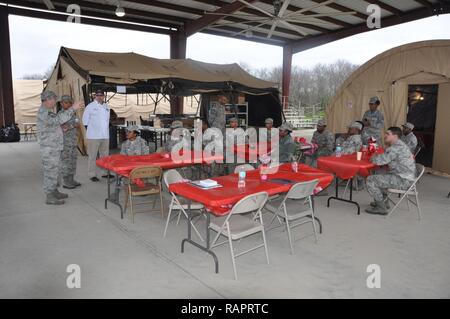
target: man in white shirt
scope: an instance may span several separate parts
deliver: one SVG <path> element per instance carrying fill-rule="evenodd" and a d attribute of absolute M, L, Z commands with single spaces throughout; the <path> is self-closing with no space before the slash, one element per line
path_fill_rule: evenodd
<path fill-rule="evenodd" d="M 84 125 L 87 126 L 87 135 L 86 133 L 88 148 L 88 153 L 89 157 L 88 162 L 88 175 L 91 181 L 96 182 L 100 180 L 97 177 L 97 168 L 96 164 L 97 154 L 101 158 L 109 155 L 109 132 L 110 110 L 108 104 L 104 102 L 104 93 L 101 89 L 96 91 L 95 100 L 88 104 L 84 112 L 82 120 Z M 104 179 L 109 176 L 103 175 Z"/>

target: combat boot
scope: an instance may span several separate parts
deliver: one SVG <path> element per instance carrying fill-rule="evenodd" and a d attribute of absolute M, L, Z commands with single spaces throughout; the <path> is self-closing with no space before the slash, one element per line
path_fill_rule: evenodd
<path fill-rule="evenodd" d="M 385 203 L 382 201 L 376 201 L 375 203 L 375 207 L 370 207 L 365 210 L 366 212 L 370 214 L 387 215 L 388 213 Z"/>
<path fill-rule="evenodd" d="M 49 205 L 62 205 L 66 202 L 64 200 L 60 199 L 57 198 L 54 193 L 51 193 L 46 195 L 46 204 Z"/>
<path fill-rule="evenodd" d="M 387 209 L 390 209 L 390 204 L 389 199 L 388 201 L 386 197 L 383 201 Z M 370 203 L 371 208 L 372 207 L 376 207 L 376 201 L 374 201 Z"/>
<path fill-rule="evenodd" d="M 57 190 L 57 189 L 52 193 L 57 199 L 63 199 L 68 198 L 68 194 L 62 193 Z"/>
<path fill-rule="evenodd" d="M 67 176 L 63 178 L 63 188 L 69 189 L 73 189 L 77 187 L 74 183 L 73 180 L 73 176 Z"/>
<path fill-rule="evenodd" d="M 81 183 L 80 183 L 74 179 L 74 175 L 72 175 L 70 176 L 72 184 L 76 186 L 74 187 L 78 187 L 81 186 Z"/>

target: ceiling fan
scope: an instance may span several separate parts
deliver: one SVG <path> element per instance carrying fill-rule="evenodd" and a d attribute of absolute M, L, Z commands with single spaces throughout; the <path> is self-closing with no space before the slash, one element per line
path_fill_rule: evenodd
<path fill-rule="evenodd" d="M 256 25 L 252 25 L 243 30 L 232 34 L 234 36 L 243 34 L 247 37 L 254 36 L 252 31 L 264 25 L 272 25 L 267 35 L 267 38 L 271 38 L 277 27 L 280 26 L 294 31 L 304 37 L 310 34 L 304 29 L 294 23 L 304 23 L 321 26 L 334 26 L 334 25 L 325 21 L 314 19 L 321 17 L 333 17 L 343 15 L 353 15 L 357 13 L 355 11 L 347 12 L 336 12 L 309 14 L 304 14 L 304 13 L 314 9 L 329 5 L 337 0 L 330 0 L 295 11 L 287 12 L 288 8 L 292 0 L 273 0 L 273 12 L 270 12 L 244 0 L 237 0 L 248 7 L 263 13 L 266 17 L 257 16 L 249 14 L 228 14 L 205 12 L 205 14 L 224 16 L 224 20 L 228 17 L 244 18 L 249 20 L 246 21 L 238 22 L 240 24 L 252 24 L 257 23 Z M 237 22 L 231 23 L 222 23 L 218 22 L 210 27 L 215 27 L 236 25 Z"/>

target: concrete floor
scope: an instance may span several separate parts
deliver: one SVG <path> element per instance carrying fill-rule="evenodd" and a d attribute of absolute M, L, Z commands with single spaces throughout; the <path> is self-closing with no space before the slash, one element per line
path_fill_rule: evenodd
<path fill-rule="evenodd" d="M 450 190 L 450 179 L 426 175 L 419 186 L 423 209 L 423 221 L 417 221 L 415 212 L 399 211 L 389 219 L 364 214 L 357 216 L 354 207 L 343 203 L 334 203 L 331 208 L 326 208 L 326 197 L 317 198 L 317 212 L 325 226 L 317 244 L 309 237 L 295 242 L 295 255 L 290 255 L 286 234 L 280 228 L 267 233 L 270 263 L 266 265 L 263 249 L 239 258 L 237 262 L 239 281 L 234 281 L 228 247 L 223 246 L 216 249 L 220 262 L 220 274 L 214 274 L 212 257 L 188 245 L 184 254 L 180 254 L 180 243 L 186 232 L 185 222 L 170 225 L 167 238 L 162 238 L 164 220 L 159 213 L 138 214 L 134 225 L 128 218 L 120 221 L 118 208 L 111 206 L 106 211 L 103 206 L 107 184 L 89 182 L 86 175 L 86 158 L 80 157 L 78 178 L 84 185 L 79 189 L 68 192 L 70 197 L 63 207 L 45 206 L 41 183 L 41 174 L 38 147 L 34 141 L 0 145 L 0 277 L 0 298 L 272 298 L 450 298 L 450 199 L 445 197 Z M 81 289 L 68 289 L 66 283 L 68 264 L 78 264 L 81 268 Z M 366 284 L 368 264 L 378 264 L 381 268 L 381 288 L 369 289 Z M 356 199 L 365 207 L 370 200 L 365 191 L 356 193 Z M 311 233 L 310 223 L 295 230 L 298 237 Z M 256 237 L 242 241 L 237 247 L 243 249 L 260 240 Z"/>

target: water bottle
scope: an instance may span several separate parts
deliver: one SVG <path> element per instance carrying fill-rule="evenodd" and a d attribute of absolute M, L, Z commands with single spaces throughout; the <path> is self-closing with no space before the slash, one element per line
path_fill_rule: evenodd
<path fill-rule="evenodd" d="M 238 188 L 245 188 L 245 184 L 246 172 L 244 171 L 242 171 L 240 172 L 239 173 Z"/>
<path fill-rule="evenodd" d="M 292 161 L 291 165 L 293 172 L 297 173 L 298 171 L 298 162 L 294 160 L 295 161 Z"/>
<path fill-rule="evenodd" d="M 337 157 L 341 157 L 342 155 L 342 148 L 340 144 L 339 143 L 336 147 L 336 149 L 335 156 Z"/>

